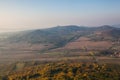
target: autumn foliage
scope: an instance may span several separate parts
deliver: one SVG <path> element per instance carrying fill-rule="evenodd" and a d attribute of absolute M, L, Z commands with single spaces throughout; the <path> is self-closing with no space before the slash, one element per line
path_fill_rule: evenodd
<path fill-rule="evenodd" d="M 28 67 L 21 71 L 13 72 L 9 73 L 6 78 L 8 80 L 120 80 L 120 69 L 118 68 L 114 69 L 114 66 L 109 65 L 105 64 L 89 63 L 70 63 L 60 62 L 58 63 L 42 64 L 30 67 Z M 118 66 L 116 67 L 120 67 L 120 66 Z"/>

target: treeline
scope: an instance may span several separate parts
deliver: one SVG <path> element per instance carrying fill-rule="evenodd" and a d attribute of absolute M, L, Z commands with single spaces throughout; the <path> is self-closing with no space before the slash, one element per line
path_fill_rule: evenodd
<path fill-rule="evenodd" d="M 120 65 L 109 65 L 105 64 L 89 63 L 68 63 L 61 62 L 57 63 L 54 63 L 37 65 L 32 67 L 28 67 L 21 71 L 13 72 L 9 73 L 5 78 L 7 80 L 120 80 Z"/>

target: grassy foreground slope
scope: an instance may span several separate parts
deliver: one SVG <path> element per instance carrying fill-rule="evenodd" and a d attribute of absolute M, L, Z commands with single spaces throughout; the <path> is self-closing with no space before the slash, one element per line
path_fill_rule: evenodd
<path fill-rule="evenodd" d="M 50 63 L 38 65 L 30 67 L 26 67 L 26 68 L 20 71 L 14 72 L 9 73 L 5 78 L 7 80 L 120 80 L 120 65 L 112 64 L 113 65 L 109 64 L 105 64 L 89 63 L 76 63 L 78 62 L 71 63 L 59 62 L 57 63 Z"/>

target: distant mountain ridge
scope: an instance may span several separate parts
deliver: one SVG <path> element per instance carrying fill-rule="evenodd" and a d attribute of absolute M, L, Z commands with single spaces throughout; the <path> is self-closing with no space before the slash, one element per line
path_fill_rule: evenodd
<path fill-rule="evenodd" d="M 115 24 L 117 25 L 112 25 L 113 27 L 120 28 L 120 24 Z"/>
<path fill-rule="evenodd" d="M 63 47 L 67 44 L 71 42 L 73 42 L 80 38 L 81 37 L 86 37 L 90 38 L 91 42 L 93 40 L 102 41 L 100 40 L 105 41 L 107 40 L 111 41 L 118 40 L 120 37 L 120 28 L 118 28 L 107 25 L 102 26 L 98 27 L 90 27 L 78 26 L 74 25 L 70 25 L 68 26 L 59 26 L 51 28 L 46 29 L 42 29 L 23 31 L 10 36 L 4 40 L 4 42 L 8 42 L 12 44 L 13 43 L 20 43 L 41 44 L 45 44 L 45 49 L 46 47 L 46 45 L 53 45 L 48 48 L 49 49 L 53 49 Z"/>
<path fill-rule="evenodd" d="M 11 42 L 24 42 L 24 41 L 32 43 L 50 43 L 61 46 L 69 41 L 70 41 L 76 37 L 81 35 L 85 35 L 83 33 L 83 31 L 85 31 L 89 29 L 85 27 L 73 26 L 58 26 L 60 27 L 56 27 L 45 29 L 40 29 L 26 32 L 26 31 L 21 33 L 15 34 L 17 35 L 10 36 L 7 40 Z"/>

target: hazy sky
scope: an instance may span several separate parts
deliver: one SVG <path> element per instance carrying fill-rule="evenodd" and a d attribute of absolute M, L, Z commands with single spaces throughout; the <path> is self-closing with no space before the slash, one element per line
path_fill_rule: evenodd
<path fill-rule="evenodd" d="M 39 28 L 44 28 L 51 27 L 59 25 L 80 25 L 91 26 L 95 26 L 107 24 L 120 24 L 120 0 L 0 0 L 0 32 L 3 31 L 12 31 L 28 29 Z"/>

